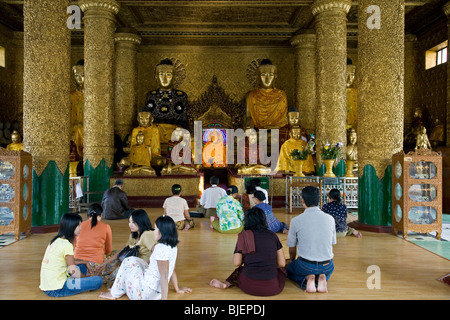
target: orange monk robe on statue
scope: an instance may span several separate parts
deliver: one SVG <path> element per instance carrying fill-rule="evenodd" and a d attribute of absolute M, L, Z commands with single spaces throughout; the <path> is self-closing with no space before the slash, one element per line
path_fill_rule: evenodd
<path fill-rule="evenodd" d="M 286 93 L 282 90 L 274 88 L 268 89 L 257 88 L 248 93 L 247 99 L 247 106 L 255 128 L 279 128 L 288 124 L 286 116 L 288 111 L 288 106 Z"/>

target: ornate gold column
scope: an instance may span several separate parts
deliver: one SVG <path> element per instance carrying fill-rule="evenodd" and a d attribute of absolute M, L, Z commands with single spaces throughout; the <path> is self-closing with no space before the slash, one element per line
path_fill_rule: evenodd
<path fill-rule="evenodd" d="M 446 146 L 450 148 L 450 94 L 450 62 L 447 62 L 447 112 L 445 128 L 446 128 Z M 448 19 L 450 19 L 450 1 L 443 6 L 443 10 L 446 15 Z M 447 24 L 448 28 L 448 37 L 450 40 L 450 20 L 448 20 Z M 450 57 L 450 53 L 448 53 L 448 57 Z"/>
<path fill-rule="evenodd" d="M 351 6 L 351 0 L 315 0 L 312 6 L 312 12 L 315 17 L 316 43 L 316 125 L 317 158 L 319 164 L 322 162 L 320 154 L 321 147 L 328 141 L 331 144 L 342 142 L 344 146 L 341 154 L 345 156 L 346 136 L 346 74 L 347 52 L 347 31 L 346 24 L 347 20 L 346 16 Z"/>
<path fill-rule="evenodd" d="M 316 38 L 314 30 L 306 30 L 294 36 L 290 41 L 291 45 L 295 48 L 295 86 L 296 90 L 295 95 L 295 104 L 300 114 L 300 125 L 309 133 L 315 132 L 315 116 L 316 94 L 316 56 Z"/>
<path fill-rule="evenodd" d="M 26 0 L 24 4 L 24 58 L 23 137 L 24 150 L 33 155 L 32 225 L 45 225 L 58 224 L 61 216 L 68 210 L 68 192 L 69 134 L 70 52 L 70 30 L 66 27 L 68 0 Z"/>
<path fill-rule="evenodd" d="M 114 75 L 114 39 L 116 27 L 115 15 L 119 12 L 119 4 L 114 0 L 82 0 L 77 3 L 84 13 L 84 49 L 85 73 L 84 94 L 85 98 L 84 115 L 84 148 L 83 152 L 84 174 L 90 177 L 90 185 L 91 191 L 103 191 L 109 188 L 109 178 L 112 174 L 113 168 L 114 144 L 114 115 L 113 111 L 114 101 L 114 87 L 113 83 Z M 94 201 L 99 200 L 95 197 Z"/>
<path fill-rule="evenodd" d="M 137 85 L 136 62 L 136 56 L 141 40 L 140 36 L 134 33 L 128 32 L 121 32 L 115 34 L 115 96 L 114 121 L 115 132 L 123 141 L 131 131 L 136 118 L 136 95 Z"/>
<path fill-rule="evenodd" d="M 404 108 L 404 48 L 405 44 L 404 29 L 404 0 L 360 0 L 358 12 L 358 143 L 359 183 L 359 222 L 370 225 L 387 226 L 391 224 L 392 218 L 391 208 L 392 194 L 390 182 L 392 171 L 391 163 L 392 155 L 403 150 Z M 370 23 L 378 18 L 379 25 Z"/>
<path fill-rule="evenodd" d="M 410 132 L 412 125 L 415 108 L 421 106 L 420 81 L 421 68 L 423 68 L 420 62 L 422 60 L 418 57 L 421 53 L 418 46 L 417 36 L 409 34 L 405 36 L 405 49 L 404 84 L 404 133 Z M 431 132 L 427 132 L 429 137 Z"/>

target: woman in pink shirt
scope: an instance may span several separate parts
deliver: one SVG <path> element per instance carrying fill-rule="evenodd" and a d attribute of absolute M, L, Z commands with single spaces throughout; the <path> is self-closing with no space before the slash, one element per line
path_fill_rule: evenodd
<path fill-rule="evenodd" d="M 104 262 L 105 255 L 110 255 L 112 250 L 112 231 L 110 225 L 101 221 L 102 211 L 101 205 L 96 203 L 90 206 L 87 215 L 89 219 L 81 223 L 81 230 L 79 235 L 75 239 L 75 248 L 74 255 L 75 259 L 87 261 L 99 264 Z"/>

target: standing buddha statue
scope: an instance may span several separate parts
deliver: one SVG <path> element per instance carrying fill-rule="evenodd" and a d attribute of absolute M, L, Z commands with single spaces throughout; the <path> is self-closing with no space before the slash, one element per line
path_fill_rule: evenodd
<path fill-rule="evenodd" d="M 74 77 L 76 84 L 76 89 L 71 93 L 70 100 L 71 109 L 70 120 L 71 135 L 70 139 L 75 143 L 77 151 L 78 156 L 81 157 L 83 156 L 83 124 L 84 102 L 84 60 L 79 60 L 72 68 L 72 73 Z"/>

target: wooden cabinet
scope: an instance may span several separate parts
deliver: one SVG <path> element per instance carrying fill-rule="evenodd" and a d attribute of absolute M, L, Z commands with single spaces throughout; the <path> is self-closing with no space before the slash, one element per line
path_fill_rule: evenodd
<path fill-rule="evenodd" d="M 410 152 L 405 155 L 402 151 L 392 156 L 392 223 L 393 231 L 396 236 L 400 230 L 405 239 L 409 231 L 423 233 L 436 232 L 436 237 L 440 239 L 442 228 L 442 175 L 442 153 L 424 149 L 420 149 L 414 152 Z"/>
<path fill-rule="evenodd" d="M 9 151 L 0 147 L 0 234 L 6 234 L 13 233 L 16 239 L 19 239 L 22 232 L 28 236 L 31 230 L 32 190 L 32 158 L 31 154 L 23 151 Z"/>

